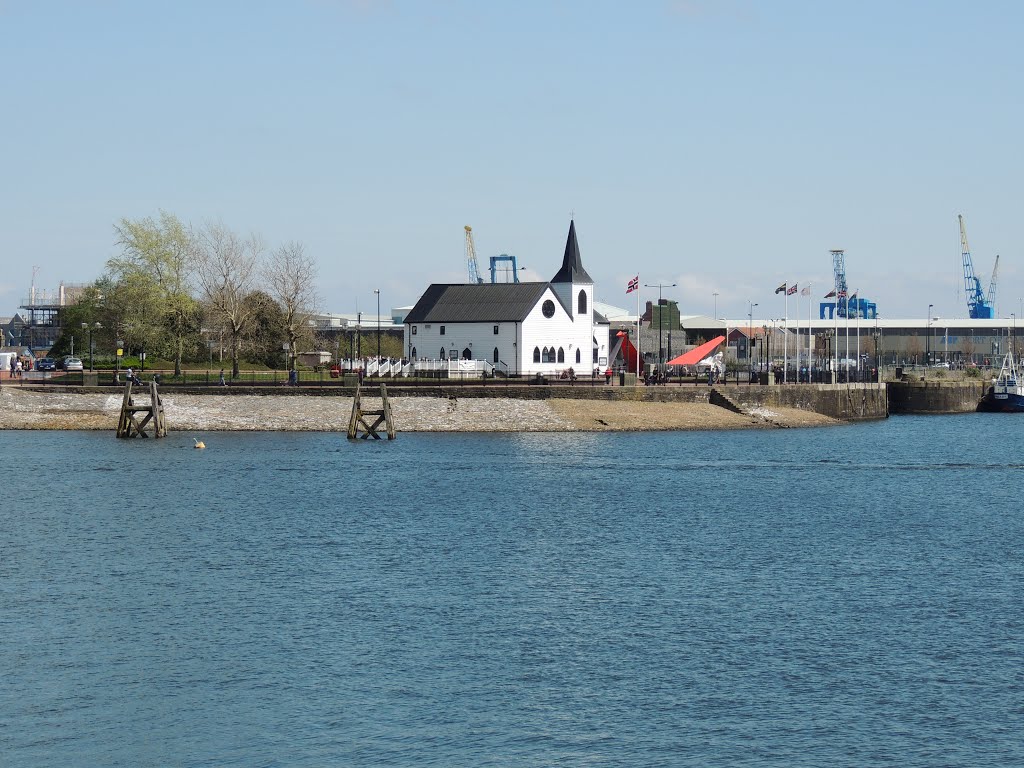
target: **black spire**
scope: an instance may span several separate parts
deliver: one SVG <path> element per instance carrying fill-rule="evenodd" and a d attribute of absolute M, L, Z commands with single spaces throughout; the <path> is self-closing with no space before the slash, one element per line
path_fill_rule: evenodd
<path fill-rule="evenodd" d="M 583 267 L 582 263 L 573 220 L 571 221 L 561 268 L 549 282 L 554 283 L 593 283 L 592 279 Z"/>

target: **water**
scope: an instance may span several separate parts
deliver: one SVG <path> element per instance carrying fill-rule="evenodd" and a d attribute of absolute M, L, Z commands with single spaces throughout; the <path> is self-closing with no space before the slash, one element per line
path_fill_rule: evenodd
<path fill-rule="evenodd" d="M 117 441 L 111 433 L 0 433 L 7 492 L 0 521 L 0 764 L 83 766 L 707 766 L 1024 766 L 1024 676 L 1020 419 L 998 414 L 899 419 L 819 430 L 633 434 L 402 435 L 394 442 L 350 444 L 336 434 L 203 434 L 208 450 L 193 450 L 191 433 L 156 441 Z"/>

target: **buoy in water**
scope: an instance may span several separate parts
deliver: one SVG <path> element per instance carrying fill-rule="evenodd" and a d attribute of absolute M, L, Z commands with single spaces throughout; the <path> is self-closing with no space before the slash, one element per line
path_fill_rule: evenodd
<path fill-rule="evenodd" d="M 197 449 L 205 449 L 205 443 L 193 437 L 194 441 L 194 448 Z"/>

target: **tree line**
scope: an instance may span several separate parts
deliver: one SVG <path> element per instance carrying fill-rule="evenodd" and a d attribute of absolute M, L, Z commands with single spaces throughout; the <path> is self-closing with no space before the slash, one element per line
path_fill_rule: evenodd
<path fill-rule="evenodd" d="M 83 323 L 95 330 L 95 338 L 108 344 L 122 342 L 127 353 L 143 353 L 174 361 L 175 375 L 180 375 L 183 362 L 205 360 L 215 344 L 230 355 L 232 376 L 238 377 L 240 359 L 275 367 L 282 359 L 282 348 L 287 344 L 288 367 L 294 369 L 298 350 L 323 346 L 312 321 L 320 300 L 316 292 L 317 265 L 300 242 L 290 242 L 271 249 L 257 233 L 243 236 L 217 221 L 196 228 L 185 224 L 172 214 L 162 211 L 155 218 L 121 219 L 114 227 L 119 254 L 107 260 L 103 274 L 85 289 L 78 302 L 62 310 L 61 325 L 64 331 L 52 354 L 65 353 L 73 336 L 84 347 Z"/>

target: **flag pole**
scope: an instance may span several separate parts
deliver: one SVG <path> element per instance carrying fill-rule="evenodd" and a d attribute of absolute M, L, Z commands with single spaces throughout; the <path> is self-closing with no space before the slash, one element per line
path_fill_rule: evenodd
<path fill-rule="evenodd" d="M 637 295 L 637 333 L 636 356 L 636 373 L 637 381 L 639 381 L 640 373 L 640 326 L 641 322 L 640 313 L 640 296 L 639 287 L 636 289 Z M 637 285 L 639 286 L 638 277 L 637 278 Z"/>
<path fill-rule="evenodd" d="M 856 322 L 856 343 L 857 361 L 858 381 L 860 381 L 860 367 L 861 363 L 860 348 L 860 324 L 859 301 L 859 290 L 855 295 L 857 298 L 857 304 L 854 305 L 858 307 L 857 311 Z"/>
<path fill-rule="evenodd" d="M 788 303 L 789 287 L 787 282 L 784 294 L 785 298 L 784 303 L 784 313 L 785 319 L 783 332 L 784 348 L 783 385 L 787 382 L 788 362 Z"/>
<path fill-rule="evenodd" d="M 808 283 L 808 299 L 809 303 L 808 310 L 808 344 L 807 373 L 808 379 L 807 383 L 811 383 L 812 377 L 811 373 L 812 369 L 812 332 L 811 328 L 812 316 L 812 288 L 810 283 Z"/>

